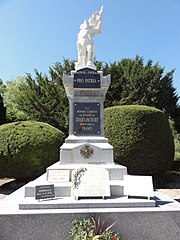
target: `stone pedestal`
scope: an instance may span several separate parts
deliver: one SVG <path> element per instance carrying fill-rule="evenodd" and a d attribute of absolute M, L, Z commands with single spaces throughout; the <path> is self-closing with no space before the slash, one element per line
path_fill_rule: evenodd
<path fill-rule="evenodd" d="M 66 140 L 64 144 L 62 145 L 60 153 L 60 164 L 73 164 L 78 163 L 85 164 L 89 163 L 90 164 L 103 164 L 101 163 L 108 164 L 112 164 L 114 163 L 113 158 L 113 147 L 109 144 L 107 139 L 103 137 L 83 137 L 69 136 Z"/>
<path fill-rule="evenodd" d="M 57 197 L 74 197 L 73 181 L 74 175 L 74 170 L 78 171 L 80 169 L 84 168 L 88 169 L 86 174 L 90 172 L 93 173 L 89 169 L 96 169 L 92 175 L 95 179 L 99 179 L 99 173 L 104 171 L 108 173 L 108 179 L 105 183 L 104 189 L 109 189 L 104 195 L 105 197 L 116 196 L 124 196 L 124 185 L 123 183 L 124 175 L 127 175 L 127 171 L 126 167 L 114 164 L 113 155 L 113 147 L 108 143 L 108 139 L 104 137 L 104 101 L 106 93 L 110 84 L 110 75 L 104 77 L 102 72 L 87 68 L 72 72 L 71 76 L 63 75 L 63 81 L 67 96 L 68 96 L 70 109 L 69 112 L 69 135 L 65 142 L 61 147 L 60 152 L 60 162 L 57 163 L 47 168 L 46 178 L 44 183 L 48 184 L 53 183 L 55 187 L 55 192 Z M 85 176 L 86 182 L 89 186 L 93 184 L 93 188 L 95 196 L 98 196 L 98 182 L 93 182 L 89 175 Z M 35 187 L 30 185 L 25 188 L 25 197 L 31 197 L 35 195 Z M 88 191 L 83 195 L 82 191 L 79 190 L 81 197 L 88 197 Z M 89 192 L 89 197 L 92 196 L 92 188 Z"/>
<path fill-rule="evenodd" d="M 69 101 L 70 110 L 69 117 L 69 136 L 64 143 L 61 148 L 60 155 L 60 164 L 91 163 L 97 164 L 102 163 L 113 163 L 113 147 L 108 143 L 108 139 L 104 138 L 104 101 L 106 93 L 110 84 L 110 75 L 104 77 L 101 71 L 97 71 L 87 68 L 76 71 L 72 71 L 72 76 L 63 75 L 63 81 L 65 88 Z"/>
<path fill-rule="evenodd" d="M 72 71 L 71 76 L 63 74 L 63 81 L 67 96 L 68 96 L 70 109 L 69 114 L 69 136 L 65 141 L 60 150 L 60 163 L 59 167 L 65 167 L 65 165 L 74 165 L 75 169 L 81 168 L 81 165 L 89 170 L 89 165 L 93 165 L 95 170 L 101 168 L 108 172 L 108 178 L 112 176 L 113 168 L 115 167 L 113 157 L 113 147 L 108 143 L 108 139 L 104 137 L 104 104 L 105 96 L 110 84 L 110 75 L 104 77 L 102 71 L 98 71 L 86 67 L 76 71 Z M 111 186 L 112 182 L 108 180 L 106 188 L 110 190 L 108 196 L 114 194 L 119 195 L 123 195 L 123 186 L 116 183 Z M 97 189 L 94 185 L 94 191 L 97 192 L 96 197 L 98 194 L 98 181 L 97 184 Z M 95 178 L 99 179 L 98 170 L 96 174 Z M 123 178 L 123 174 L 120 174 L 118 179 Z M 114 166 L 107 169 L 105 165 Z M 89 183 L 87 182 L 87 187 L 92 180 L 89 177 Z M 88 191 L 84 195 L 84 197 L 88 197 Z M 73 175 L 71 172 L 71 180 L 72 182 Z M 91 196 L 92 190 L 89 193 L 89 197 Z M 114 186 L 118 184 L 118 188 Z M 51 169 L 47 170 L 51 172 Z M 74 190 L 72 192 L 74 196 Z"/>

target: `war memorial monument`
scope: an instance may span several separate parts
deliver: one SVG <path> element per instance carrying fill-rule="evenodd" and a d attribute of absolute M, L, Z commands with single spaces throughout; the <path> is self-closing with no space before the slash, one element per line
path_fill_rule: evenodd
<path fill-rule="evenodd" d="M 99 216 L 112 222 L 116 221 L 115 229 L 121 233 L 124 239 L 128 240 L 133 239 L 143 240 L 158 239 L 176 240 L 180 239 L 180 204 L 154 191 L 151 176 L 132 176 L 127 174 L 127 167 L 115 164 L 113 157 L 113 147 L 109 144 L 108 140 L 104 135 L 104 102 L 106 94 L 111 82 L 111 75 L 104 76 L 102 71 L 97 71 L 95 64 L 95 59 L 94 36 L 101 33 L 103 14 L 103 7 L 80 25 L 80 30 L 77 36 L 77 40 L 78 60 L 75 64 L 75 70 L 71 72 L 70 76 L 63 74 L 63 81 L 66 93 L 69 100 L 69 135 L 60 149 L 60 161 L 47 168 L 46 173 L 35 180 L 29 183 L 2 201 L 2 205 L 0 209 L 0 221 L 1 219 L 0 236 L 1 240 L 47 239 L 58 240 L 70 239 L 69 232 L 71 227 L 71 223 L 74 218 L 83 218 L 91 216 Z"/>

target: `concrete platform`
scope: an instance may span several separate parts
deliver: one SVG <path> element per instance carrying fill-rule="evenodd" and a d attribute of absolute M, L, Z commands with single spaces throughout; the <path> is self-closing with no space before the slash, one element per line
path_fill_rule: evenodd
<path fill-rule="evenodd" d="M 179 203 L 164 195 L 158 192 L 154 192 L 156 204 L 156 207 L 116 208 L 112 207 L 106 208 L 89 208 L 89 207 L 81 209 L 77 208 L 71 209 L 55 209 L 23 210 L 19 209 L 19 203 L 23 201 L 24 197 L 25 187 L 23 187 L 0 201 L 0 240 L 50 240 L 48 239 L 57 240 L 63 240 L 65 239 L 70 240 L 69 232 L 72 226 L 72 220 L 75 219 L 90 218 L 91 216 L 100 217 L 108 223 L 116 222 L 112 230 L 119 232 L 124 240 L 165 240 L 180 240 L 180 203 Z M 47 200 L 45 204 L 48 204 Z"/>
<path fill-rule="evenodd" d="M 147 207 L 155 207 L 155 201 L 153 200 L 141 199 L 135 199 L 133 198 L 129 199 L 126 197 L 121 197 L 123 198 L 118 197 L 113 199 L 112 198 L 106 199 L 86 199 L 74 200 L 71 198 L 65 197 L 67 198 L 56 198 L 49 200 L 44 200 L 38 201 L 33 198 L 25 198 L 19 205 L 19 209 L 23 210 L 24 209 L 29 209 L 27 210 L 36 209 L 74 209 L 105 208 L 116 208 Z"/>

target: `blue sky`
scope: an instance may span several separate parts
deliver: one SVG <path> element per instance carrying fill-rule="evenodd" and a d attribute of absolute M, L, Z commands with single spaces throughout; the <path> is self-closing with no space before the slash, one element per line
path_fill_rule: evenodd
<path fill-rule="evenodd" d="M 67 58 L 71 60 L 77 60 L 76 39 L 80 24 L 86 19 L 90 17 L 92 13 L 99 10 L 102 4 L 104 6 L 104 11 L 102 33 L 94 38 L 96 53 L 96 59 L 110 63 L 127 57 L 132 59 L 137 55 L 144 57 L 145 64 L 148 59 L 152 59 L 154 64 L 159 62 L 159 65 L 165 67 L 165 73 L 174 68 L 176 69 L 174 75 L 174 85 L 180 96 L 180 0 L 76 0 L 0 0 L 0 78 L 4 81 L 14 79 L 19 75 L 25 75 L 25 73 L 29 73 L 33 74 L 35 67 L 40 72 L 48 74 L 48 68 L 58 61 L 62 62 L 63 58 Z"/>

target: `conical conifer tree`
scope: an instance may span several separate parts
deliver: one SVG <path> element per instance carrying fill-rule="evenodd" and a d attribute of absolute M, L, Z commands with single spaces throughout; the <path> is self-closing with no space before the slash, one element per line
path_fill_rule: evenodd
<path fill-rule="evenodd" d="M 0 94 L 0 125 L 4 124 L 6 121 L 6 107 L 4 107 L 4 104 L 2 96 Z"/>

